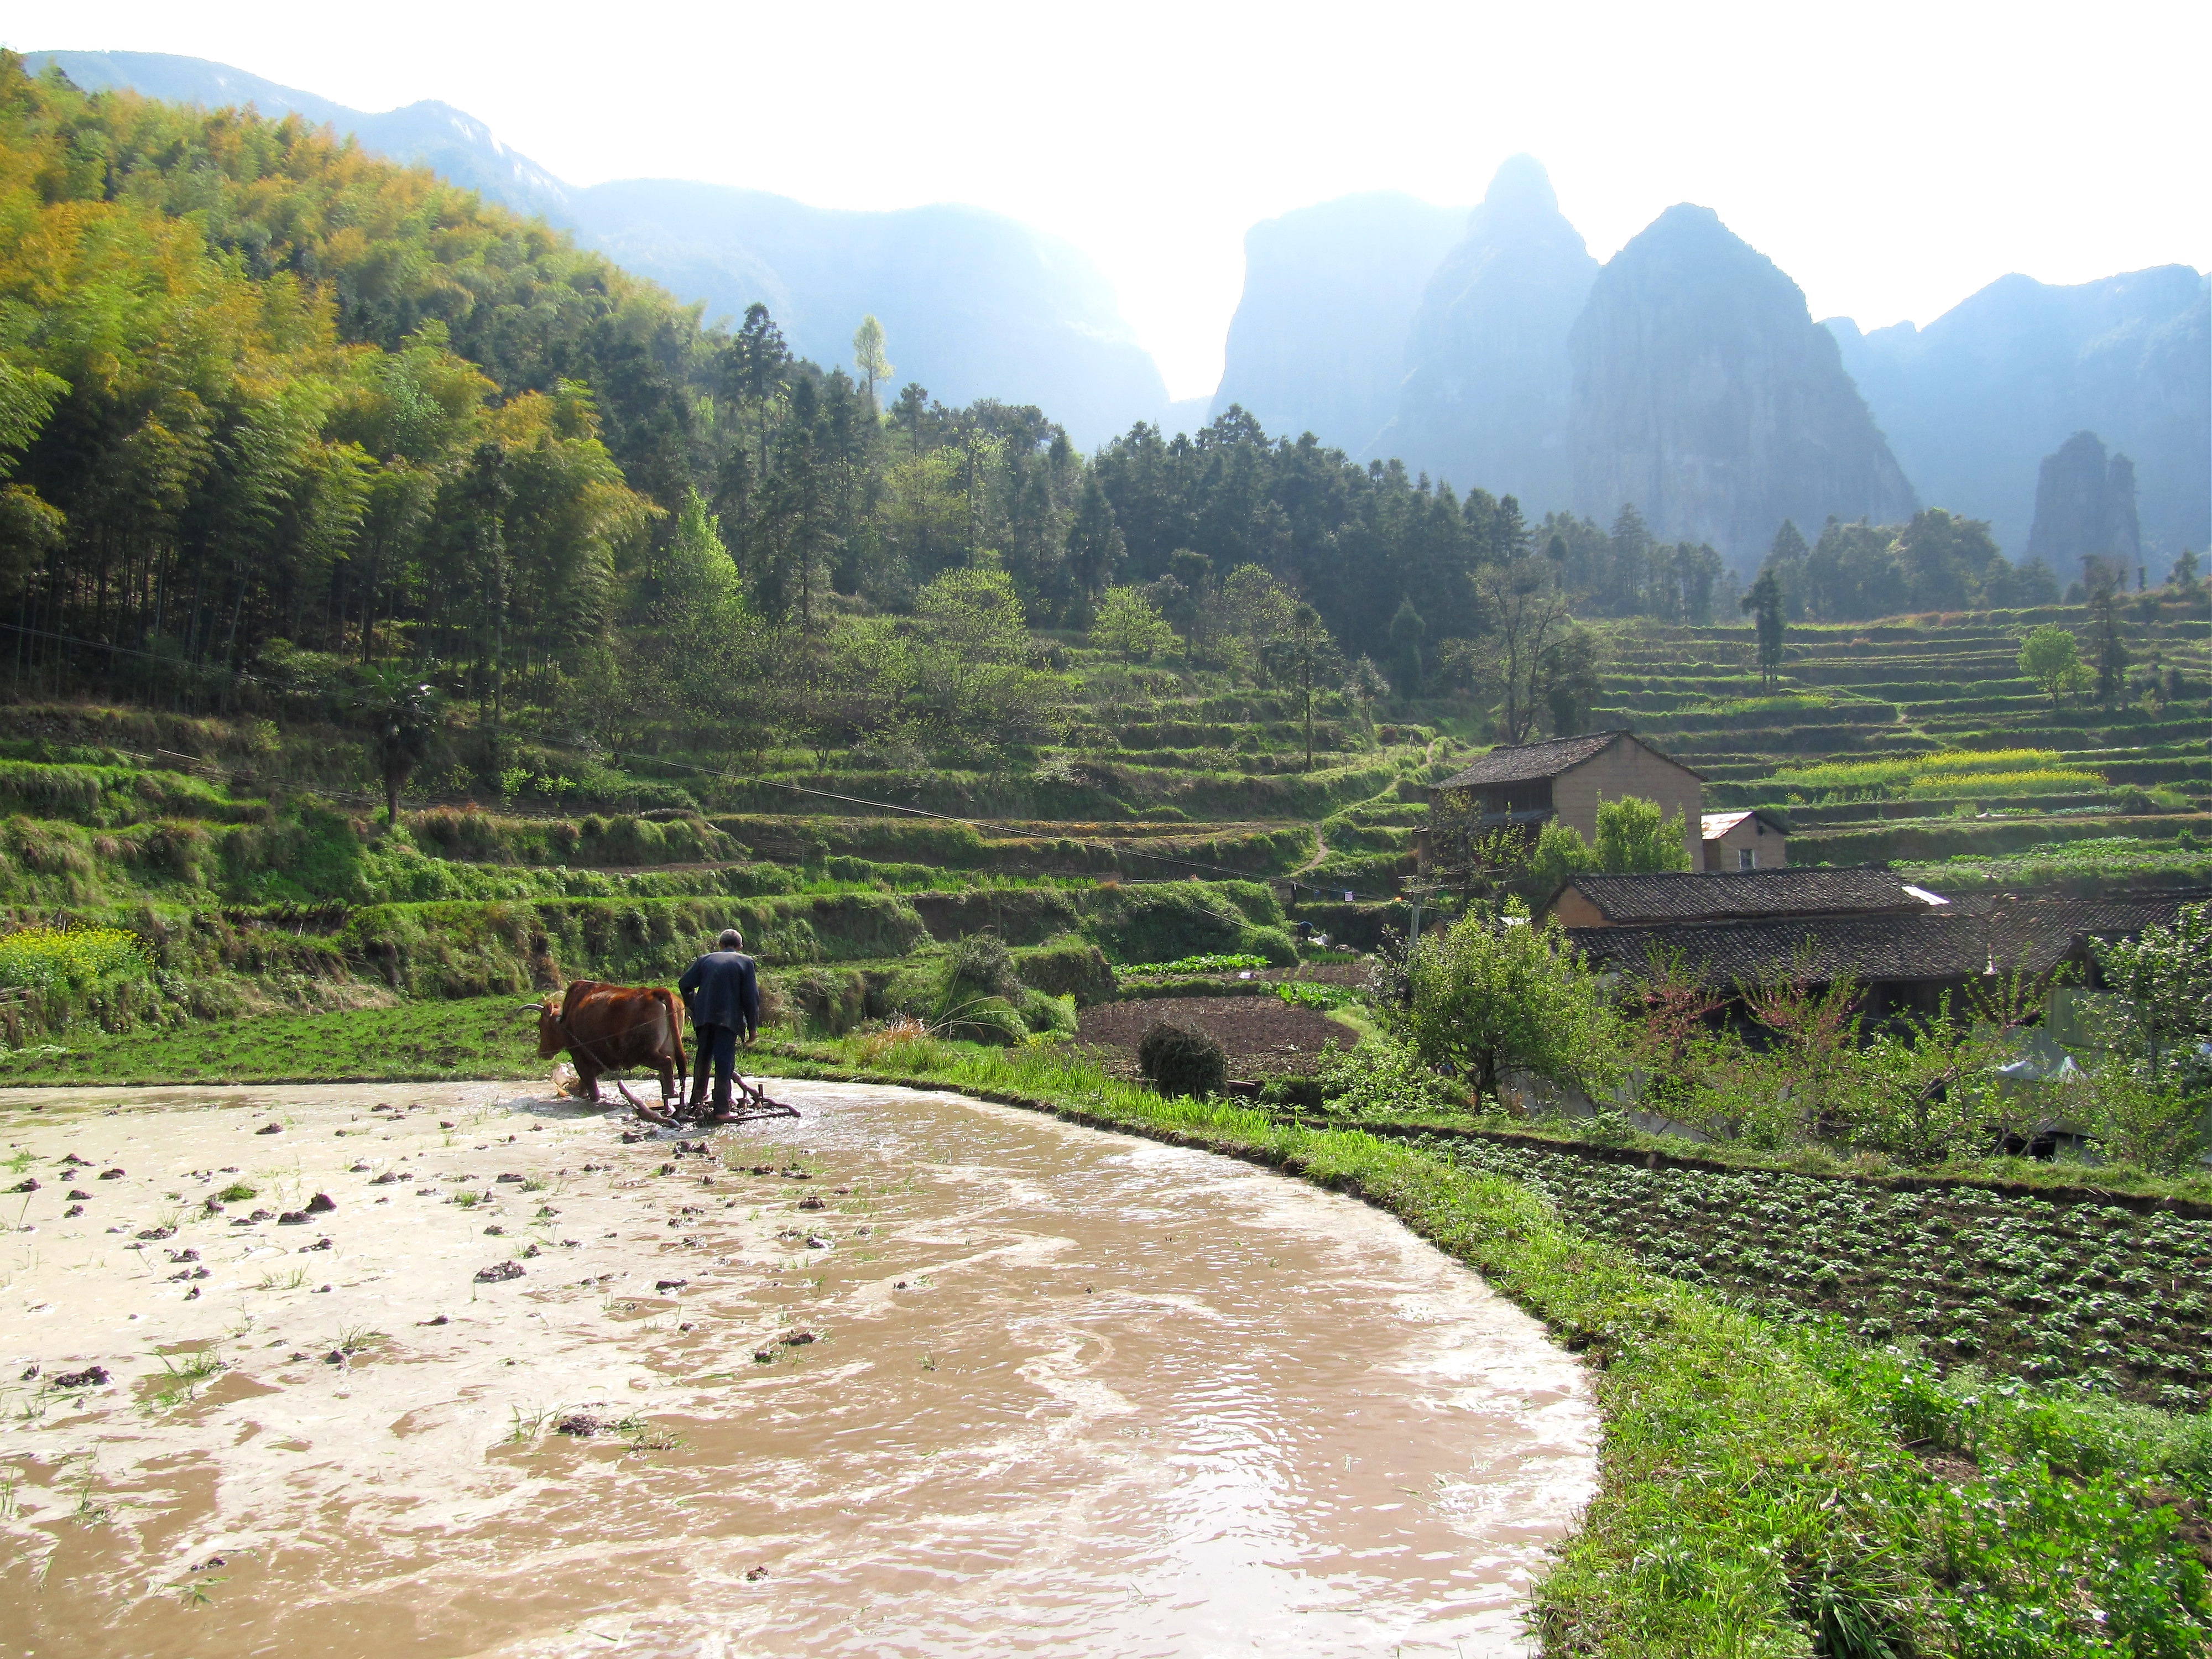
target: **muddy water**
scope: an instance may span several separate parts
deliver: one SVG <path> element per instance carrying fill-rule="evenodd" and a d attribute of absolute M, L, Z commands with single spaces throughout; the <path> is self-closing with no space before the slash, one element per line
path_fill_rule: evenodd
<path fill-rule="evenodd" d="M 705 1157 L 659 1138 L 624 1144 L 621 1121 L 492 1085 L 10 1093 L 0 1099 L 0 1140 L 38 1189 L 0 1200 L 0 1653 L 41 1655 L 1171 1655 L 1518 1652 L 1528 1583 L 1591 1489 L 1595 1419 L 1577 1366 L 1479 1280 L 1364 1206 L 1237 1164 L 942 1095 L 790 1083 L 803 1122 L 720 1133 Z M 296 1211 L 319 1191 L 337 1205 L 290 1224 L 251 1215 Z M 206 1199 L 234 1182 L 257 1191 L 210 1215 Z M 57 1387 L 94 1364 L 109 1382 Z"/>

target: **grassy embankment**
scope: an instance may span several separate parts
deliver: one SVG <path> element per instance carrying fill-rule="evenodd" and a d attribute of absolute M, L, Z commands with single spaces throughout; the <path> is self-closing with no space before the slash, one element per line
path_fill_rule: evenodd
<path fill-rule="evenodd" d="M 2195 1653 L 2212 1632 L 2212 1605 L 2184 1529 L 2212 1498 L 2212 1437 L 2203 1419 L 1936 1371 L 1898 1347 L 1855 1343 L 1834 1320 L 1787 1326 L 1643 1263 L 1626 1248 L 1579 1233 L 1529 1184 L 1358 1128 L 1312 1127 L 1242 1107 L 1158 1098 L 1049 1047 L 1005 1050 L 855 1038 L 781 1047 L 752 1062 L 768 1070 L 939 1086 L 1260 1162 L 1374 1203 L 1487 1278 L 1591 1364 L 1605 1425 L 1600 1493 L 1537 1596 L 1537 1622 L 1549 1652 L 1628 1655 Z M 507 999 L 241 1023 L 226 1038 L 146 1033 L 107 1039 L 45 1073 L 75 1079 L 532 1075 L 539 1068 Z"/>

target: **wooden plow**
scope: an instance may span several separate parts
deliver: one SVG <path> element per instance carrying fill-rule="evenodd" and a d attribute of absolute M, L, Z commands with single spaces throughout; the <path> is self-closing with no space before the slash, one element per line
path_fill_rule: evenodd
<path fill-rule="evenodd" d="M 662 1109 L 651 1108 L 631 1093 L 619 1077 L 611 1079 L 640 1119 L 662 1127 L 690 1125 L 702 1127 L 728 1127 L 770 1119 L 798 1119 L 800 1115 L 797 1109 L 768 1096 L 763 1087 L 749 1083 L 740 1075 L 732 1073 L 733 1096 L 730 1117 L 716 1119 L 711 1102 L 691 1105 L 681 1097 L 663 1103 Z"/>

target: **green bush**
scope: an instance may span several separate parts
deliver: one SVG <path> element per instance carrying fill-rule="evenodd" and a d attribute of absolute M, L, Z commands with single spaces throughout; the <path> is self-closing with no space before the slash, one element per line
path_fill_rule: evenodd
<path fill-rule="evenodd" d="M 945 957 L 945 988 L 950 994 L 1006 999 L 1018 994 L 1021 984 L 1012 954 L 997 933 L 987 932 L 964 937 L 952 943 Z"/>
<path fill-rule="evenodd" d="M 1224 1093 L 1227 1079 L 1227 1055 L 1219 1041 L 1203 1030 L 1162 1021 L 1151 1025 L 1140 1039 L 1137 1056 L 1140 1073 L 1161 1095 L 1204 1098 Z"/>
<path fill-rule="evenodd" d="M 1034 988 L 1021 991 L 1018 1006 L 1031 1033 L 1037 1035 L 1072 1035 L 1077 1028 L 1076 1003 L 1072 996 L 1049 994 Z"/>
<path fill-rule="evenodd" d="M 868 1017 L 870 1000 L 866 977 L 857 971 L 816 966 L 775 976 L 775 984 L 811 1030 L 835 1037 L 846 1034 Z"/>
<path fill-rule="evenodd" d="M 1023 1040 L 1032 1029 L 1022 1011 L 1003 997 L 988 996 L 947 1002 L 938 1017 L 930 1022 L 933 1031 L 947 1038 L 994 1046 L 1009 1046 Z"/>
<path fill-rule="evenodd" d="M 1076 934 L 1064 933 L 1039 946 L 1013 951 L 1015 969 L 1023 984 L 1054 997 L 1069 997 L 1078 1007 L 1112 1000 L 1115 992 L 1115 973 L 1097 945 Z"/>
<path fill-rule="evenodd" d="M 1399 1118 L 1462 1109 L 1460 1096 L 1407 1045 L 1390 1040 L 1370 1040 L 1346 1048 L 1326 1044 L 1314 1074 L 1327 1111 L 1352 1117 Z"/>
<path fill-rule="evenodd" d="M 1293 965 L 1299 960 L 1297 947 L 1286 930 L 1275 927 L 1255 927 L 1246 930 L 1241 942 L 1246 953 L 1261 957 L 1268 966 L 1279 967 Z"/>

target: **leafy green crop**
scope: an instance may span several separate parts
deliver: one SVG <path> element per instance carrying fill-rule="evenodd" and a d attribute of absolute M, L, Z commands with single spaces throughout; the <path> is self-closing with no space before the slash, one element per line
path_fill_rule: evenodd
<path fill-rule="evenodd" d="M 2098 1389 L 2176 1409 L 2200 1409 L 2212 1376 L 2212 1320 L 2204 1283 L 2212 1268 L 2212 1222 L 1963 1188 L 1918 1193 L 1771 1171 L 1653 1170 L 1544 1148 L 1419 1136 L 1422 1149 L 1469 1166 L 1525 1182 L 1547 1194 L 1570 1224 L 1619 1243 L 1650 1267 L 1753 1302 L 1781 1321 L 1840 1318 L 1863 1342 L 1917 1344 L 1929 1358 L 2039 1379 L 2074 1378 Z"/>
<path fill-rule="evenodd" d="M 1195 975 L 1246 969 L 1262 969 L 1268 965 L 1267 959 L 1258 955 L 1238 953 L 1209 953 L 1183 957 L 1174 961 L 1133 965 L 1118 970 L 1130 975 Z"/>

